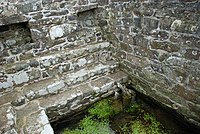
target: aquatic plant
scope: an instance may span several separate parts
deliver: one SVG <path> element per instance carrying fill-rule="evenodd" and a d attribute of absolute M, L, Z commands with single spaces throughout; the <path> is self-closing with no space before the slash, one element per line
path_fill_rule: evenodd
<path fill-rule="evenodd" d="M 96 120 L 95 120 L 91 118 L 93 117 L 89 116 L 87 117 L 86 117 L 82 120 L 80 122 L 80 128 L 78 128 L 74 130 L 67 130 L 62 134 L 110 134 L 111 132 L 111 130 L 109 128 L 109 123 L 105 121 L 102 121 L 100 122 Z"/>
<path fill-rule="evenodd" d="M 110 129 L 109 125 L 111 117 L 113 117 L 118 111 L 112 106 L 112 102 L 108 99 L 104 99 L 96 103 L 90 108 L 88 110 L 88 114 L 85 118 L 80 121 L 79 126 L 79 127 L 73 130 L 67 130 L 62 134 L 113 134 L 114 132 Z M 161 123 L 157 121 L 155 117 L 151 114 L 145 112 L 143 108 L 138 104 L 136 103 L 132 103 L 122 111 L 126 113 L 131 114 L 133 120 L 128 122 L 127 122 L 121 126 L 119 126 L 121 130 L 119 130 L 120 133 L 127 134 L 167 134 L 163 131 Z"/>
<path fill-rule="evenodd" d="M 111 134 L 112 132 L 110 128 L 109 127 L 109 118 L 115 114 L 116 113 L 114 109 L 111 105 L 111 104 L 110 100 L 106 99 L 104 99 L 94 104 L 88 111 L 89 115 L 84 118 L 84 119 L 80 121 L 79 125 L 80 127 L 74 130 L 67 130 L 62 134 Z"/>
<path fill-rule="evenodd" d="M 112 116 L 116 114 L 116 112 L 112 105 L 111 104 L 110 100 L 106 99 L 103 100 L 98 102 L 93 105 L 93 107 L 91 107 L 88 111 L 90 116 L 96 117 L 96 118 L 105 120 L 106 118 L 106 120 L 110 118 Z"/>
<path fill-rule="evenodd" d="M 138 112 L 141 108 L 141 106 L 140 105 L 136 103 L 132 103 L 132 104 L 129 105 L 131 106 L 126 107 L 124 111 L 127 113 L 133 113 Z"/>

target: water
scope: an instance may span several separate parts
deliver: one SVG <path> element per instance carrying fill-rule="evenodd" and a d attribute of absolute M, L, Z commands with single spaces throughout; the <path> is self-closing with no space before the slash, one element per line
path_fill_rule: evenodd
<path fill-rule="evenodd" d="M 131 133 L 131 123 L 139 120 L 143 123 L 145 127 L 149 127 L 147 126 L 150 125 L 149 121 L 145 120 L 144 117 L 146 115 L 153 115 L 158 122 L 160 122 L 159 129 L 161 129 L 162 133 L 177 134 L 199 134 L 200 130 L 200 129 L 193 126 L 184 121 L 181 116 L 176 113 L 175 112 L 163 107 L 154 101 L 147 97 L 140 94 L 137 94 L 137 98 L 133 101 L 131 98 L 121 97 L 115 101 L 112 96 L 108 99 L 112 100 L 112 106 L 116 108 L 119 113 L 115 115 L 111 118 L 110 119 L 109 127 L 117 134 L 127 134 Z M 68 120 L 64 119 L 61 121 L 52 124 L 53 128 L 54 128 L 55 134 L 62 134 L 65 129 L 73 129 L 78 127 L 79 125 L 80 120 L 81 120 L 88 114 L 87 110 L 84 111 L 80 113 L 76 113 L 73 117 L 72 115 Z M 139 110 L 133 111 L 135 112 L 130 112 L 130 104 L 136 104 L 140 106 Z M 128 111 L 123 109 L 129 109 L 129 113 Z"/>

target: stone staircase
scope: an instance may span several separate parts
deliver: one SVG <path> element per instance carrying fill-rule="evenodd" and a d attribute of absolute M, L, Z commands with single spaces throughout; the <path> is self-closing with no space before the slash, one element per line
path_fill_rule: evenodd
<path fill-rule="evenodd" d="M 54 133 L 50 123 L 57 121 L 62 118 L 66 117 L 75 112 L 82 110 L 91 104 L 101 99 L 113 94 L 119 89 L 117 85 L 126 83 L 128 79 L 128 75 L 119 70 L 119 63 L 113 58 L 110 49 L 112 45 L 107 42 L 100 42 L 102 43 L 93 44 L 83 47 L 71 49 L 67 51 L 53 54 L 46 56 L 37 57 L 33 59 L 28 59 L 23 61 L 26 67 L 13 73 L 13 78 L 17 74 L 23 73 L 29 74 L 30 70 L 38 68 L 42 71 L 45 72 L 49 71 L 47 78 L 42 76 L 36 79 L 31 79 L 29 76 L 28 82 L 17 80 L 18 84 L 13 79 L 13 90 L 7 91 L 1 94 L 0 99 L 0 111 L 2 116 L 0 118 L 0 133 L 7 134 L 52 134 Z M 31 67 L 33 64 L 33 60 L 41 66 Z M 10 66 L 10 69 L 16 69 L 16 66 Z"/>

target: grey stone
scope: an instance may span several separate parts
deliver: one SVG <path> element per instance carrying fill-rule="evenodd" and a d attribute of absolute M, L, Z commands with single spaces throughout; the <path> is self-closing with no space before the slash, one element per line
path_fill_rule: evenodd
<path fill-rule="evenodd" d="M 5 100 L 1 102 L 0 108 L 11 102 L 16 106 L 18 116 L 17 127 L 10 126 L 4 133 L 16 133 L 17 129 L 24 130 L 22 133 L 52 133 L 50 124 L 37 119 L 41 113 L 41 108 L 39 111 L 39 105 L 47 111 L 51 121 L 55 121 L 75 110 L 77 110 L 113 93 L 114 89 L 122 83 L 129 82 L 136 90 L 153 98 L 164 105 L 175 110 L 191 122 L 198 125 L 200 120 L 199 109 L 199 74 L 199 54 L 200 56 L 199 47 L 200 42 L 199 33 L 199 3 L 195 0 L 191 0 L 182 2 L 177 0 L 172 2 L 163 1 L 161 4 L 155 0 L 151 1 L 109 0 L 82 0 L 78 1 L 60 0 L 2 0 L 2 5 L 0 8 L 1 15 L 0 26 L 0 64 L 1 68 L 0 79 L 0 98 Z M 3 121 L 0 116 L 0 125 L 5 124 Z M 119 69 L 124 72 L 118 72 Z M 31 103 L 35 102 L 36 106 Z M 83 98 L 84 102 L 80 102 Z M 24 111 L 20 108 L 24 107 Z M 18 92 L 17 97 L 15 92 Z"/>
<path fill-rule="evenodd" d="M 16 40 L 12 39 L 8 40 L 6 40 L 6 45 L 11 46 L 15 45 L 16 44 Z"/>
<path fill-rule="evenodd" d="M 21 64 L 16 64 L 15 67 L 16 72 L 23 70 L 27 68 L 28 68 L 29 65 L 26 63 L 19 63 Z"/>
<path fill-rule="evenodd" d="M 90 0 L 91 3 L 96 3 L 98 1 L 96 0 Z"/>
<path fill-rule="evenodd" d="M 60 81 L 56 82 L 48 86 L 47 89 L 49 92 L 49 93 L 53 93 L 58 92 L 58 90 L 64 87 L 65 87 L 64 81 Z"/>
<path fill-rule="evenodd" d="M 20 84 L 26 82 L 30 81 L 29 80 L 29 77 L 27 73 L 25 72 L 22 72 L 15 74 L 13 78 L 13 79 L 16 84 Z"/>
<path fill-rule="evenodd" d="M 30 60 L 29 64 L 31 67 L 35 67 L 39 66 L 39 62 L 38 61 L 33 59 L 34 60 Z"/>
<path fill-rule="evenodd" d="M 60 26 L 53 26 L 50 30 L 49 32 L 50 34 L 51 39 L 54 40 L 57 38 L 62 37 L 64 35 L 64 31 L 62 27 Z"/>

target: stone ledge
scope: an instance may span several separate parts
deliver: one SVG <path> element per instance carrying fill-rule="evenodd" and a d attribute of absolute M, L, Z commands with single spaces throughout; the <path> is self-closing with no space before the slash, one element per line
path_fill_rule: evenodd
<path fill-rule="evenodd" d="M 98 6 L 98 4 L 96 3 L 92 3 L 94 4 L 84 5 L 76 6 L 74 7 L 75 13 L 79 13 L 92 10 L 97 8 Z"/>
<path fill-rule="evenodd" d="M 16 123 L 16 112 L 13 107 L 14 106 L 12 106 L 9 104 L 5 105 L 4 105 L 0 107 L 0 132 L 2 134 L 2 133 L 5 134 L 3 133 L 8 134 L 16 134 L 16 129 L 15 131 Z"/>
<path fill-rule="evenodd" d="M 114 63 L 107 65 L 109 64 L 107 63 L 111 61 L 106 61 L 108 62 L 104 64 L 99 63 L 92 67 L 86 67 L 85 69 L 81 69 L 75 72 L 60 75 L 60 77 L 53 77 L 53 78 L 41 81 L 27 85 L 24 86 L 17 90 L 21 90 L 21 95 L 19 95 L 14 99 L 12 99 L 12 104 L 16 106 L 20 106 L 32 100 L 42 97 L 50 95 L 57 94 L 62 91 L 67 90 L 69 90 L 70 86 L 72 86 L 76 84 L 81 83 L 97 75 L 104 74 L 110 72 L 118 67 L 118 63 L 116 62 L 112 62 Z"/>
<path fill-rule="evenodd" d="M 126 84 L 124 83 L 128 82 L 123 80 L 128 78 L 128 74 L 123 73 L 123 76 L 121 71 L 117 71 L 113 73 L 101 76 L 100 77 L 93 80 L 89 80 L 84 83 L 77 85 L 71 87 L 67 90 L 58 94 L 46 97 L 39 99 L 40 105 L 42 108 L 46 109 L 50 122 L 54 122 L 58 120 L 67 116 L 73 112 L 78 111 L 95 102 L 110 95 L 119 90 L 119 88 L 117 88 L 117 84 Z M 112 76 L 115 75 L 121 75 L 121 80 L 120 78 L 116 81 L 108 76 Z M 97 90 L 96 90 L 98 87 L 98 93 Z"/>
<path fill-rule="evenodd" d="M 16 108 L 16 112 L 14 112 L 14 115 L 17 115 L 17 121 L 15 116 L 13 116 L 14 121 L 12 121 L 12 124 L 6 125 L 8 123 L 2 118 L 6 116 L 1 116 L 0 125 L 4 124 L 7 128 L 4 134 L 9 133 L 18 134 L 16 133 L 46 134 L 54 134 L 53 130 L 50 124 L 50 122 L 58 121 L 59 119 L 63 118 L 72 113 L 78 111 L 95 102 L 102 98 L 107 97 L 120 89 L 116 88 L 118 83 L 123 84 L 126 82 L 124 80 L 128 78 L 128 75 L 120 71 L 116 71 L 116 72 L 102 76 L 93 80 L 88 80 L 87 82 L 76 85 L 71 87 L 70 89 L 54 95 L 45 97 L 35 100 L 31 101 L 25 105 Z M 100 89 L 98 93 L 95 91 L 95 87 L 98 87 Z M 5 109 L 0 111 L 7 111 L 5 107 L 0 107 Z M 122 78 L 115 78 L 120 75 Z M 6 105 L 7 109 L 11 105 Z M 8 113 L 4 112 L 4 115 Z"/>
<path fill-rule="evenodd" d="M 4 17 L 0 19 L 0 26 L 8 25 L 12 24 L 21 23 L 27 22 L 30 20 L 25 17 L 20 15 L 13 15 L 15 16 Z"/>

